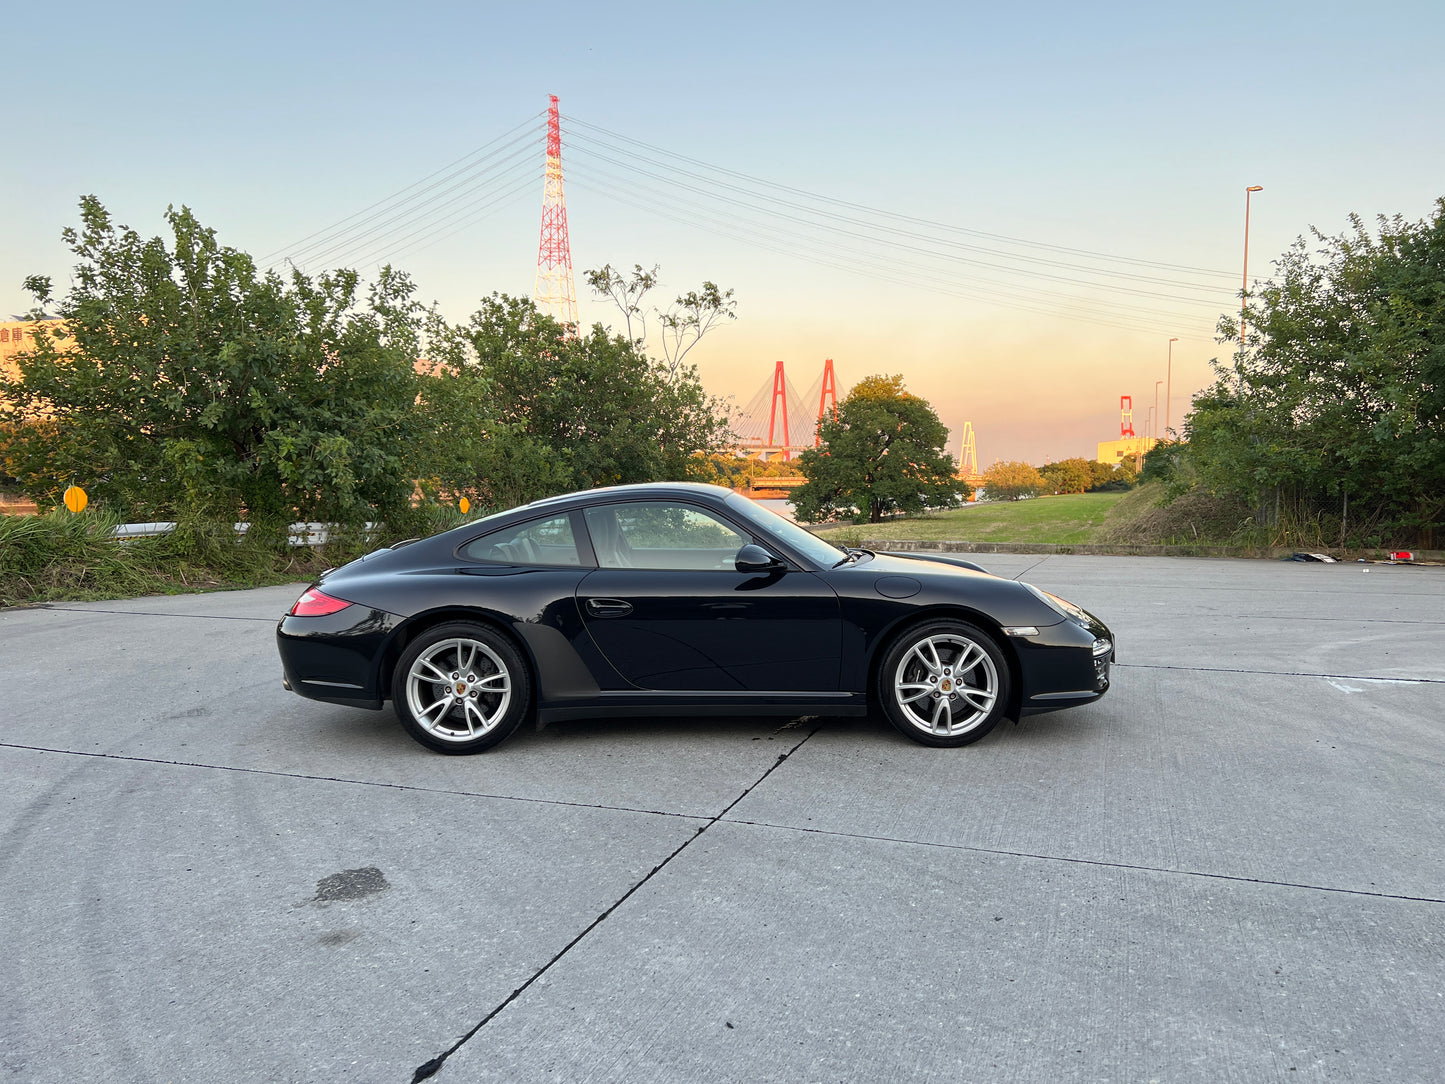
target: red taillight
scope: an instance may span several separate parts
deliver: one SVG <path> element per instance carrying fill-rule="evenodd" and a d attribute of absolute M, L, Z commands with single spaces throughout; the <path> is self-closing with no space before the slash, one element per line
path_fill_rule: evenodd
<path fill-rule="evenodd" d="M 315 588 L 311 588 L 300 597 L 290 610 L 288 615 L 301 616 L 323 616 L 337 612 L 353 604 L 347 601 L 332 597 Z"/>

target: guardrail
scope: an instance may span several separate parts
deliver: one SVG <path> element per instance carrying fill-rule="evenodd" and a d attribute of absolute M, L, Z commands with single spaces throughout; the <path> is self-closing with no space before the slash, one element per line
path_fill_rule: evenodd
<path fill-rule="evenodd" d="M 293 546 L 320 546 L 328 540 L 331 524 L 316 522 L 299 522 L 289 525 L 288 543 Z M 173 532 L 177 525 L 174 521 L 157 521 L 144 523 L 118 525 L 112 533 L 118 541 L 124 542 L 140 538 L 161 536 Z M 247 522 L 237 522 L 233 526 L 237 536 L 245 535 L 252 525 Z M 378 524 L 368 522 L 364 527 L 369 531 L 374 531 Z"/>
<path fill-rule="evenodd" d="M 748 481 L 748 488 L 752 491 L 776 491 L 781 490 L 790 491 L 806 484 L 807 479 L 802 476 L 785 476 L 763 477 L 752 477 Z"/>

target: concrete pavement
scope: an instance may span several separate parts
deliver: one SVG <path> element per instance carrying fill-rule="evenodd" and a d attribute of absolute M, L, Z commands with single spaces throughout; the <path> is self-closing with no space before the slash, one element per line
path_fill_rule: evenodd
<path fill-rule="evenodd" d="M 482 757 L 441 758 L 410 742 L 392 716 L 311 703 L 281 690 L 272 628 L 299 588 L 0 611 L 0 929 L 0 1075 L 28 1081 L 408 1081 L 425 1064 L 439 1081 L 1429 1081 L 1439 1079 L 1445 995 L 1445 569 L 1185 559 L 991 555 L 981 562 L 1095 609 L 1118 633 L 1121 653 L 1112 692 L 1098 704 L 1005 726 L 971 748 L 933 751 L 906 741 L 880 720 L 584 721 L 523 733 Z"/>

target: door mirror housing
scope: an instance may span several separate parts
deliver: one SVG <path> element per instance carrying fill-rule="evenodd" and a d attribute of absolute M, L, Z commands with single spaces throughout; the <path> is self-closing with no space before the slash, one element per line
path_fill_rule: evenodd
<path fill-rule="evenodd" d="M 750 573 L 762 573 L 782 570 L 785 566 L 783 562 L 761 546 L 752 543 L 742 546 L 736 556 L 735 565 L 737 572 Z"/>

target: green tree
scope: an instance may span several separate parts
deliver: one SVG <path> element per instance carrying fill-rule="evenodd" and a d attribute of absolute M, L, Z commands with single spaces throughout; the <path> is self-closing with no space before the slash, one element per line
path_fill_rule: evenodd
<path fill-rule="evenodd" d="M 1134 457 L 1128 455 L 1116 465 L 1095 460 L 1087 462 L 1090 473 L 1090 491 L 1099 491 L 1109 487 L 1116 488 L 1121 485 L 1125 488 L 1132 483 L 1136 470 Z"/>
<path fill-rule="evenodd" d="M 1441 198 L 1432 217 L 1417 223 L 1381 218 L 1374 234 L 1352 215 L 1351 231 L 1334 238 L 1313 231 L 1313 244 L 1301 238 L 1276 263 L 1276 276 L 1252 294 L 1248 312 L 1249 337 L 1230 364 L 1215 363 L 1216 384 L 1196 398 L 1186 425 L 1188 455 L 1206 488 L 1258 503 L 1269 493 L 1287 492 L 1311 500 L 1348 498 L 1387 522 L 1429 538 L 1445 513 L 1445 198 Z M 1222 339 L 1238 342 L 1238 324 L 1229 316 L 1219 322 Z"/>
<path fill-rule="evenodd" d="M 1120 492 L 1129 490 L 1137 484 L 1138 474 L 1135 457 L 1127 456 L 1114 465 L 1097 461 L 1089 461 L 1091 477 L 1090 492 L 1104 492 L 1109 491 Z"/>
<path fill-rule="evenodd" d="M 755 478 L 795 477 L 799 472 L 796 463 L 779 458 L 764 460 L 754 457 L 744 457 L 731 452 L 721 452 L 707 456 L 704 463 L 699 464 L 698 479 L 727 487 L 742 487 Z"/>
<path fill-rule="evenodd" d="M 470 445 L 475 478 L 485 486 L 500 462 L 507 484 L 529 499 L 569 489 L 635 482 L 688 479 L 706 472 L 705 454 L 721 449 L 728 431 L 721 404 L 706 394 L 693 366 L 672 367 L 648 358 L 637 343 L 597 325 L 581 336 L 539 311 L 530 300 L 493 294 L 465 324 L 440 333 L 434 343 L 453 379 L 475 388 L 475 396 L 462 395 L 462 402 L 485 397 L 488 413 L 477 421 Z"/>
<path fill-rule="evenodd" d="M 1022 461 L 1000 461 L 990 466 L 984 473 L 984 493 L 990 500 L 1006 500 L 1013 501 L 1036 496 L 1048 491 L 1051 487 L 1037 469 Z"/>
<path fill-rule="evenodd" d="M 1093 485 L 1094 476 L 1090 462 L 1080 457 L 1074 457 L 1047 464 L 1037 469 L 1053 492 L 1058 494 L 1083 493 Z"/>
<path fill-rule="evenodd" d="M 877 376 L 862 379 L 838 407 L 836 420 L 826 420 L 819 426 L 820 448 L 805 450 L 795 463 L 808 482 L 793 493 L 793 503 L 799 520 L 813 522 L 841 516 L 855 517 L 858 521 L 879 522 L 886 514 L 955 506 L 968 487 L 957 478 L 955 460 L 943 450 L 949 433 L 927 401 L 904 391 L 902 376 Z"/>
<path fill-rule="evenodd" d="M 1137 475 L 1137 480 L 1142 483 L 1156 481 L 1172 486 L 1179 482 L 1188 447 L 1180 441 L 1159 440 L 1144 455 L 1142 468 Z M 1202 400 L 1196 396 L 1195 403 L 1196 409 Z"/>
<path fill-rule="evenodd" d="M 80 203 L 81 227 L 62 234 L 79 260 L 70 291 L 55 303 L 64 331 L 37 337 L 31 352 L 18 358 L 19 379 L 0 383 L 0 393 L 19 413 L 51 419 L 53 426 L 21 426 L 6 450 L 6 459 L 31 495 L 48 503 L 69 483 L 78 482 L 126 515 L 165 517 L 196 510 L 231 517 L 351 521 L 397 513 L 408 505 L 426 429 L 414 407 L 419 386 L 413 367 L 421 322 L 408 279 L 386 268 L 364 298 L 357 275 L 346 270 L 319 277 L 260 275 L 247 254 L 224 246 L 185 208 L 167 210 L 170 241 L 116 225 L 96 197 L 84 197 Z M 41 308 L 52 301 L 49 280 L 34 276 L 26 282 Z"/>
<path fill-rule="evenodd" d="M 477 514 L 509 508 L 572 488 L 569 467 L 552 449 L 526 431 L 525 425 L 499 417 L 494 399 L 495 387 L 478 365 L 445 362 L 447 332 L 432 336 L 432 349 L 418 398 L 418 407 L 429 422 L 433 444 L 429 473 L 417 479 L 422 494 L 439 503 L 452 504 L 465 495 Z"/>

